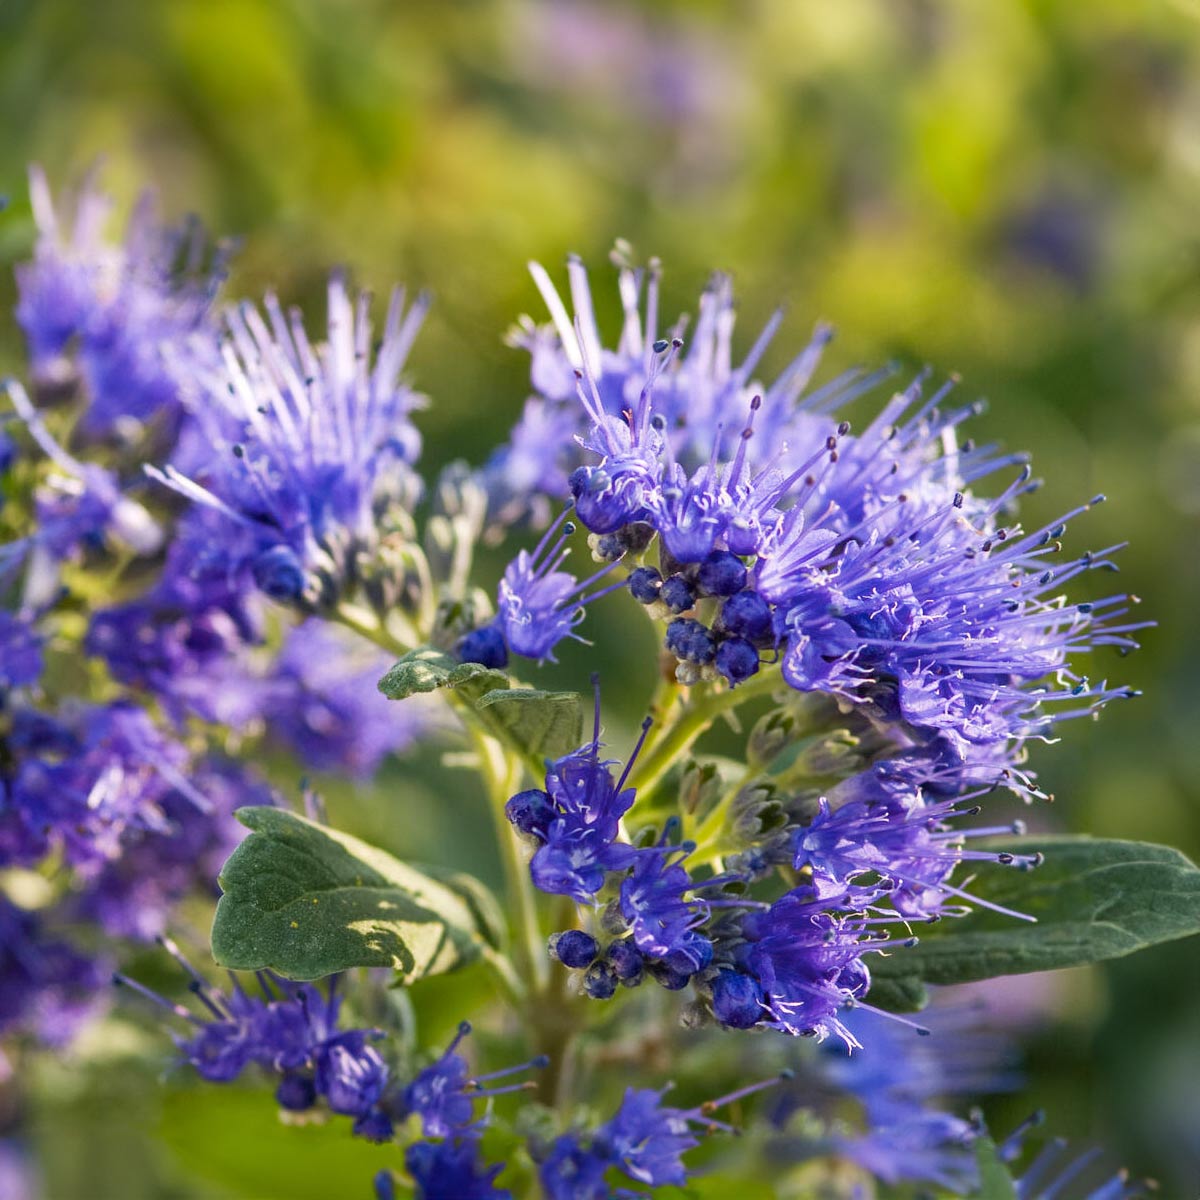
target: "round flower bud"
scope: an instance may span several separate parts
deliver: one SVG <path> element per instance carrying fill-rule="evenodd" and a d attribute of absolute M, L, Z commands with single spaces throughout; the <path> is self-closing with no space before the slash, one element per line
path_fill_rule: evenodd
<path fill-rule="evenodd" d="M 715 641 L 709 630 L 699 622 L 692 619 L 679 618 L 668 624 L 665 642 L 667 649 L 683 661 L 700 665 L 707 665 L 714 661 L 717 649 Z"/>
<path fill-rule="evenodd" d="M 738 592 L 745 586 L 747 574 L 745 566 L 737 555 L 725 550 L 718 550 L 709 554 L 699 567 L 698 576 L 699 586 L 705 594 L 715 596 L 731 596 Z"/>
<path fill-rule="evenodd" d="M 712 998 L 714 1015 L 721 1024 L 734 1029 L 749 1029 L 760 1021 L 765 1011 L 763 1004 L 764 994 L 758 982 L 750 976 L 735 970 L 722 970 L 712 982 Z"/>
<path fill-rule="evenodd" d="M 771 633 L 771 611 L 768 602 L 757 592 L 751 589 L 744 589 L 729 597 L 722 606 L 719 623 L 726 632 L 757 642 Z"/>
<path fill-rule="evenodd" d="M 633 986 L 640 982 L 643 974 L 643 957 L 631 939 L 621 939 L 611 943 L 606 952 L 606 959 L 619 980 L 627 986 Z"/>
<path fill-rule="evenodd" d="M 556 814 L 557 810 L 549 795 L 541 789 L 529 789 L 516 794 L 508 800 L 505 806 L 505 815 L 512 825 L 521 833 L 544 841 L 549 824 Z"/>
<path fill-rule="evenodd" d="M 634 599 L 643 604 L 650 604 L 659 599 L 659 594 L 663 584 L 662 577 L 659 571 L 652 567 L 639 567 L 630 573 L 627 581 L 630 592 Z"/>
<path fill-rule="evenodd" d="M 306 583 L 306 576 L 299 558 L 288 545 L 278 544 L 260 553 L 253 561 L 251 569 L 256 585 L 270 598 L 283 603 L 294 602 L 302 596 Z"/>
<path fill-rule="evenodd" d="M 759 669 L 759 654 L 755 647 L 741 636 L 724 639 L 717 650 L 715 663 L 717 670 L 734 686 L 757 673 Z"/>
<path fill-rule="evenodd" d="M 550 951 L 564 966 L 574 969 L 587 968 L 596 958 L 599 948 L 595 938 L 581 930 L 569 930 L 552 936 L 550 940 Z"/>
<path fill-rule="evenodd" d="M 618 981 L 616 975 L 608 965 L 601 961 L 594 963 L 588 968 L 583 981 L 584 990 L 588 996 L 594 999 L 606 1000 L 611 998 L 616 992 Z"/>
<path fill-rule="evenodd" d="M 508 651 L 502 633 L 491 625 L 469 632 L 457 643 L 456 654 L 460 661 L 466 663 L 477 663 L 492 669 L 503 669 L 508 664 Z"/>
<path fill-rule="evenodd" d="M 662 585 L 660 595 L 661 599 L 673 613 L 681 613 L 695 606 L 696 594 L 691 584 L 681 575 L 675 574 L 668 577 Z"/>

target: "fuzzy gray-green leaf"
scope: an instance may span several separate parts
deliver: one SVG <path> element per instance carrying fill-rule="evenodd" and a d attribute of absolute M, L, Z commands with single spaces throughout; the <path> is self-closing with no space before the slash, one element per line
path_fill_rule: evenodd
<path fill-rule="evenodd" d="M 1036 924 L 978 907 L 969 916 L 915 929 L 921 938 L 918 946 L 871 959 L 870 966 L 874 978 L 951 984 L 993 977 L 1077 966 L 1118 957 L 1161 942 L 1200 933 L 1200 871 L 1180 851 L 1159 845 L 1073 836 L 1028 838 L 1005 843 L 989 842 L 987 848 L 1019 855 L 1040 852 L 1046 857 L 1042 865 L 1031 871 L 984 866 L 966 889 L 973 895 L 1036 918 Z"/>
<path fill-rule="evenodd" d="M 430 692 L 443 688 L 459 689 L 470 699 L 474 700 L 487 692 L 508 687 L 508 678 L 504 673 L 476 663 L 462 663 L 450 655 L 430 647 L 422 647 L 403 655 L 379 682 L 379 690 L 390 699 L 401 700 L 415 693 Z"/>
<path fill-rule="evenodd" d="M 231 855 L 221 875 L 222 896 L 217 907 L 212 937 L 215 961 L 231 969 L 250 970 L 268 968 L 292 979 L 314 979 L 355 966 L 392 967 L 407 982 L 453 969 L 477 957 L 494 932 L 481 929 L 476 906 L 463 898 L 461 881 L 443 883 L 372 846 L 281 809 L 258 807 L 239 810 L 238 817 L 252 832 Z"/>
<path fill-rule="evenodd" d="M 536 758 L 558 758 L 579 748 L 582 740 L 582 709 L 579 695 L 573 692 L 550 692 L 531 689 L 503 689 L 489 692 L 477 701 L 476 707 L 499 737 L 525 755 Z"/>

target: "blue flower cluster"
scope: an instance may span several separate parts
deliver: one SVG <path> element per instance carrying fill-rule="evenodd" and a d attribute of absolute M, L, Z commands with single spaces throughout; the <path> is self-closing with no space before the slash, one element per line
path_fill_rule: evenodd
<path fill-rule="evenodd" d="M 30 191 L 38 235 L 33 261 L 17 268 L 18 302 L 16 317 L 28 341 L 33 379 L 39 393 L 55 400 L 80 388 L 87 398 L 80 432 L 90 438 L 130 439 L 132 426 L 154 425 L 156 438 L 169 444 L 178 432 L 183 415 L 182 396 L 190 370 L 216 356 L 210 306 L 224 275 L 230 246 L 209 247 L 197 222 L 170 229 L 156 222 L 152 196 L 145 195 L 135 211 L 123 242 L 111 244 L 105 234 L 112 203 L 89 176 L 66 214 L 55 206 L 44 174 L 37 168 L 31 170 Z"/>
<path fill-rule="evenodd" d="M 190 409 L 198 443 L 190 463 L 148 469 L 152 476 L 196 505 L 179 536 L 194 545 L 194 573 L 255 585 L 270 598 L 312 611 L 333 607 L 378 548 L 379 539 L 397 523 L 406 524 L 421 487 L 412 467 L 420 452 L 420 438 L 409 416 L 422 400 L 399 379 L 428 304 L 423 297 L 406 309 L 403 291 L 392 293 L 380 347 L 372 363 L 369 295 L 352 302 L 341 275 L 332 276 L 328 290 L 327 342 L 313 346 L 297 313 L 286 315 L 273 295 L 265 299 L 265 314 L 246 303 L 228 313 L 228 339 L 213 370 L 194 372 L 199 399 Z"/>
<path fill-rule="evenodd" d="M 114 979 L 189 1024 L 192 1033 L 174 1036 L 181 1058 L 209 1082 L 229 1083 L 253 1064 L 279 1077 L 274 1096 L 282 1109 L 300 1113 L 321 1104 L 331 1112 L 353 1118 L 353 1132 L 372 1141 L 390 1141 L 398 1123 L 417 1116 L 426 1139 L 477 1139 L 483 1124 L 475 1115 L 476 1102 L 491 1096 L 528 1088 L 528 1084 L 489 1086 L 494 1080 L 546 1064 L 542 1058 L 485 1076 L 474 1076 L 457 1048 L 471 1028 L 465 1021 L 443 1055 L 405 1083 L 376 1047 L 384 1036 L 381 1030 L 338 1027 L 342 1002 L 337 975 L 330 976 L 324 995 L 314 985 L 294 983 L 269 972 L 257 973 L 257 992 L 247 992 L 235 975 L 228 995 L 209 985 L 168 938 L 161 942 L 190 976 L 189 989 L 204 1010 L 203 1016 L 170 1001 L 123 974 Z"/>
<path fill-rule="evenodd" d="M 646 1193 L 608 1182 L 614 1170 L 633 1185 L 686 1187 L 690 1173 L 682 1157 L 700 1144 L 697 1133 L 719 1129 L 732 1132 L 731 1127 L 713 1118 L 718 1108 L 778 1083 L 777 1079 L 749 1086 L 686 1111 L 663 1103 L 667 1090 L 627 1088 L 614 1116 L 588 1133 L 570 1132 L 560 1135 L 547 1148 L 533 1151 L 540 1160 L 538 1176 L 547 1200 L 606 1200 L 609 1196 L 632 1200 Z"/>
<path fill-rule="evenodd" d="M 0 1028 L 50 1035 L 55 979 L 67 968 L 56 929 L 82 921 L 112 938 L 144 940 L 164 931 L 175 905 L 190 894 L 213 895 L 220 866 L 241 835 L 233 810 L 274 800 L 265 783 L 227 759 L 227 729 L 282 745 L 309 768 L 362 778 L 437 726 L 427 706 L 390 707 L 373 686 L 390 658 L 343 631 L 309 622 L 280 629 L 267 604 L 280 574 L 254 566 L 261 551 L 288 575 L 291 545 L 329 560 L 342 547 L 351 575 L 366 568 L 352 547 L 408 535 L 418 482 L 410 469 L 420 442 L 407 416 L 420 399 L 398 379 L 425 305 L 394 303 L 372 367 L 365 297 L 354 312 L 340 278 L 331 281 L 330 344 L 315 348 L 267 302 L 271 330 L 249 309 L 230 314 L 225 338 L 214 306 L 230 248 L 210 245 L 195 221 L 175 230 L 160 225 L 148 199 L 138 207 L 120 243 L 105 236 L 110 203 L 89 178 L 73 201 L 55 206 L 41 171 L 32 171 L 31 199 L 38 234 L 32 261 L 17 268 L 18 320 L 29 346 L 32 398 L 16 380 L 1 384 L 15 417 L 0 437 L 0 473 L 14 477 L 0 499 L 23 536 L 0 549 L 0 869 L 65 865 L 35 911 L 12 905 L 28 970 L 16 971 Z M 147 463 L 165 464 L 159 473 L 204 502 L 186 505 L 145 476 Z M 80 608 L 88 618 L 79 659 L 69 660 Z M 75 983 L 107 977 L 100 952 L 92 970 L 74 970 Z M 306 515 L 284 514 L 288 496 L 313 505 Z M 253 397 L 272 387 L 273 406 Z"/>
<path fill-rule="evenodd" d="M 602 347 L 584 266 L 573 259 L 569 266 L 574 322 L 544 271 L 534 269 L 555 329 L 528 329 L 518 340 L 533 353 L 536 421 L 525 420 L 485 477 L 502 477 L 507 464 L 540 453 L 548 480 L 568 482 L 577 514 L 601 560 L 641 554 L 656 538 L 658 563 L 637 565 L 628 574 L 629 591 L 655 616 L 668 621 L 664 643 L 684 684 L 722 677 L 734 686 L 758 672 L 764 655 L 779 658 L 786 683 L 802 692 L 823 691 L 855 704 L 887 702 L 894 720 L 965 747 L 1046 735 L 1053 722 L 1130 693 L 1072 672 L 1070 657 L 1100 645 L 1131 649 L 1130 595 L 1066 604 L 1059 591 L 1078 574 L 1111 567 L 1111 549 L 1059 562 L 1065 525 L 1103 497 L 1030 534 L 1003 519 L 1014 499 L 1035 486 L 1026 466 L 996 499 L 977 497 L 969 489 L 984 476 L 1018 465 L 1022 458 L 959 439 L 956 431 L 978 406 L 946 407 L 953 381 L 926 399 L 924 375 L 889 401 L 856 436 L 838 412 L 885 376 L 851 373 L 811 392 L 807 389 L 831 331 L 823 327 L 769 387 L 753 382 L 753 373 L 782 319 L 776 315 L 740 365 L 732 359 L 733 299 L 728 280 L 719 277 L 704 295 L 688 351 L 683 354 L 682 323 L 665 338 L 658 330 L 658 272 L 620 268 L 623 332 L 615 351 Z M 547 627 L 536 656 L 548 654 L 556 633 Z M 575 436 L 584 460 L 568 474 Z M 558 423 L 560 436 L 544 437 L 544 425 Z"/>
<path fill-rule="evenodd" d="M 913 944 L 912 927 L 986 904 L 953 876 L 965 863 L 1035 868 L 1039 857 L 975 847 L 973 839 L 1022 827 L 975 823 L 981 797 L 999 784 L 1029 799 L 1042 795 L 1024 764 L 1024 743 L 1129 691 L 1079 674 L 1077 654 L 1133 647 L 1132 595 L 1071 604 L 1061 591 L 1079 575 L 1110 567 L 1113 548 L 1065 560 L 1059 539 L 1089 504 L 1030 534 L 1009 509 L 1034 484 L 1022 459 L 958 436 L 976 406 L 953 406 L 921 376 L 853 433 L 844 410 L 886 376 L 856 373 L 810 388 L 829 331 L 823 327 L 769 386 L 753 379 L 781 317 L 735 362 L 731 285 L 719 276 L 703 294 L 694 330 L 659 328 L 659 273 L 618 262 L 623 325 L 615 350 L 603 346 L 583 264 L 569 263 L 570 310 L 541 267 L 533 270 L 553 325 L 522 324 L 512 339 L 531 352 L 534 392 L 510 441 L 478 471 L 452 464 L 426 493 L 413 414 L 424 402 L 403 375 L 428 302 L 394 292 L 376 345 L 369 301 L 334 273 L 319 338 L 273 296 L 217 314 L 226 253 L 192 225 L 167 230 L 141 205 L 121 243 L 105 239 L 106 199 L 88 181 L 67 218 L 36 171 L 31 185 L 38 245 L 18 274 L 18 320 L 29 344 L 31 389 L 5 380 L 14 436 L 0 429 L 5 527 L 27 530 L 0 553 L 0 1032 L 62 1045 L 100 1004 L 114 941 L 160 939 L 187 973 L 195 1011 L 118 974 L 117 980 L 185 1023 L 177 1051 L 204 1080 L 230 1082 L 254 1067 L 271 1075 L 282 1110 L 344 1115 L 359 1137 L 403 1143 L 406 1180 L 424 1200 L 506 1200 L 483 1140 L 494 1133 L 491 1098 L 533 1086 L 515 1077 L 548 1059 L 476 1074 L 461 1050 L 469 1025 L 427 1066 L 410 1063 L 378 1030 L 346 1023 L 341 982 L 292 982 L 269 971 L 214 988 L 163 935 L 185 897 L 213 894 L 218 870 L 240 836 L 234 809 L 277 801 L 267 783 L 226 756 L 234 743 L 283 747 L 308 768 L 365 781 L 388 755 L 451 725 L 418 697 L 396 709 L 373 685 L 399 651 L 506 668 L 512 655 L 551 662 L 596 599 L 624 590 L 662 627 L 660 737 L 649 718 L 624 764 L 603 757 L 599 693 L 590 741 L 546 761 L 544 779 L 508 799 L 504 814 L 527 844 L 534 887 L 575 903 L 576 918 L 549 939 L 549 952 L 596 1001 L 649 982 L 690 995 L 685 1024 L 777 1031 L 858 1050 L 874 955 Z M 964 1051 L 957 1076 L 882 1031 L 864 1057 L 823 1059 L 817 1083 L 858 1101 L 868 1129 L 830 1123 L 819 1149 L 885 1180 L 965 1190 L 974 1182 L 980 1127 L 932 1107 L 932 1097 L 977 1086 L 992 1064 Z M 720 1107 L 768 1086 L 756 1084 L 692 1109 L 666 1104 L 667 1089 L 629 1087 L 613 1116 L 589 1129 L 524 1118 L 527 1161 L 550 1200 L 633 1195 L 688 1182 L 685 1160 Z M 750 732 L 741 782 L 685 758 L 708 717 L 744 698 L 772 696 L 772 708 Z M 532 549 L 515 553 L 491 602 L 469 576 L 473 546 L 515 524 L 546 529 Z M 1021 1200 L 1060 1195 L 1089 1168 L 1049 1150 L 1014 1185 Z M 506 957 L 492 945 L 484 956 L 527 1016 L 555 998 Z M 479 723 L 480 744 L 515 778 L 520 756 Z M 581 579 L 565 568 L 580 525 L 597 566 Z M 674 817 L 662 802 L 673 771 L 697 784 Z M 1120 1177 L 1100 1182 L 1090 1200 L 1123 1200 L 1135 1191 Z M 1003 470 L 1016 478 L 992 499 L 975 494 L 976 482 Z M 537 943 L 536 910 L 518 895 L 524 946 Z M 398 1177 L 381 1171 L 376 1195 L 390 1200 Z M 61 931 L 82 924 L 102 936 L 85 942 Z M 564 999 L 564 1025 L 585 1007 Z M 483 721 L 467 704 L 452 720 Z"/>
<path fill-rule="evenodd" d="M 162 931 L 175 905 L 189 894 L 214 894 L 216 874 L 243 832 L 232 817 L 236 807 L 275 802 L 274 793 L 248 770 L 214 754 L 196 759 L 182 743 L 160 731 L 144 710 L 126 701 L 68 704 L 56 710 L 34 702 L 28 689 L 41 677 L 40 640 L 31 623 L 9 619 L 2 630 L 6 678 L 0 696 L 0 869 L 36 868 L 51 860 L 70 870 L 72 885 L 48 907 L 29 910 L 4 897 L 5 947 L 13 962 L 4 971 L 6 1001 L 0 1005 L 0 1032 L 24 1031 L 54 1045 L 68 1040 L 84 1014 L 96 1010 L 105 973 L 104 954 L 97 959 L 52 932 L 86 921 L 113 938 L 148 940 Z M 70 994 L 69 1005 L 55 998 Z"/>
<path fill-rule="evenodd" d="M 599 693 L 592 741 L 577 751 L 548 763 L 544 789 L 525 790 L 509 799 L 505 815 L 531 845 L 530 875 L 541 892 L 569 896 L 592 914 L 581 928 L 560 932 L 550 939 L 550 953 L 570 970 L 582 971 L 582 988 L 591 998 L 607 999 L 650 978 L 672 991 L 692 986 L 712 1017 L 723 1026 L 740 1030 L 766 1025 L 794 1035 L 838 1036 L 851 1046 L 858 1043 L 840 1014 L 847 1007 L 862 1006 L 871 983 L 867 955 L 916 943 L 914 936 L 890 936 L 888 927 L 955 915 L 977 900 L 947 881 L 964 859 L 1030 869 L 1037 857 L 964 849 L 964 839 L 998 829 L 957 830 L 949 822 L 977 811 L 954 800 L 927 799 L 905 776 L 869 800 L 844 795 L 836 810 L 822 797 L 810 817 L 787 816 L 768 830 L 760 846 L 728 857 L 726 871 L 691 866 L 694 843 L 672 844 L 673 819 L 652 843 L 631 843 L 621 824 L 637 795 L 627 784 L 642 741 L 616 779 L 611 761 L 601 759 Z M 751 897 L 748 886 L 778 867 L 797 872 L 787 890 L 771 902 Z M 865 780 L 876 784 L 889 777 L 872 769 Z"/>

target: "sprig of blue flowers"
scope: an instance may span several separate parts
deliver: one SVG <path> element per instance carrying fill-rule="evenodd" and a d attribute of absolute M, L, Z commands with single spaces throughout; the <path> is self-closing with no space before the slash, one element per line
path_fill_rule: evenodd
<path fill-rule="evenodd" d="M 347 1117 L 355 1135 L 403 1145 L 403 1164 L 376 1177 L 376 1194 L 497 1200 L 528 1184 L 554 1199 L 636 1195 L 688 1182 L 701 1133 L 732 1131 L 714 1112 L 775 1086 L 770 1120 L 748 1128 L 779 1162 L 836 1160 L 883 1181 L 969 1192 L 979 1184 L 983 1126 L 941 1106 L 945 1098 L 1007 1086 L 1008 1074 L 945 1028 L 878 1010 L 872 965 L 912 949 L 926 926 L 987 908 L 1016 923 L 1026 914 L 987 898 L 987 872 L 1034 870 L 1041 859 L 981 840 L 1022 833 L 1021 822 L 976 819 L 996 789 L 1041 799 L 1026 751 L 1059 723 L 1135 693 L 1086 674 L 1080 656 L 1136 646 L 1131 594 L 1068 601 L 1063 589 L 1112 566 L 1117 546 L 1065 558 L 1061 538 L 1102 496 L 1033 532 L 1022 529 L 1012 508 L 1036 484 L 1023 458 L 960 436 L 979 406 L 952 402 L 955 379 L 930 391 L 927 372 L 884 399 L 858 429 L 847 416 L 891 374 L 854 372 L 813 385 L 831 331 L 822 325 L 772 382 L 756 374 L 784 319 L 776 312 L 740 361 L 735 354 L 733 287 L 719 275 L 701 295 L 696 321 L 662 322 L 659 266 L 616 256 L 621 336 L 605 347 L 584 265 L 571 259 L 565 300 L 541 266 L 531 268 L 551 324 L 523 320 L 509 338 L 531 354 L 533 392 L 509 440 L 477 470 L 455 463 L 429 483 L 420 474 L 419 395 L 404 372 L 429 302 L 393 292 L 376 346 L 369 298 L 331 275 L 321 331 L 278 302 L 219 306 L 229 247 L 211 246 L 194 223 L 170 230 L 141 205 L 121 243 L 105 240 L 106 201 L 89 179 L 68 216 L 33 172 L 36 250 L 17 278 L 32 388 L 5 383 L 12 418 L 0 444 L 6 542 L 0 551 L 0 1037 L 60 1046 L 103 1005 L 104 985 L 125 944 L 158 938 L 187 974 L 191 1005 L 177 1004 L 118 971 L 117 980 L 182 1023 L 177 1055 L 207 1082 L 228 1083 L 254 1067 L 272 1077 L 282 1110 Z M 220 864 L 240 838 L 233 811 L 280 800 L 265 780 L 232 757 L 236 745 L 287 747 L 309 770 L 368 780 L 387 756 L 432 737 L 462 740 L 484 781 L 508 880 L 503 910 L 517 942 L 470 930 L 471 950 L 493 969 L 512 1010 L 487 1020 L 531 1044 L 529 1061 L 476 1071 L 463 1050 L 469 1024 L 425 1064 L 388 1031 L 346 1021 L 379 980 L 264 970 L 216 989 L 167 936 L 183 903 L 214 894 Z M 581 639 L 588 605 L 625 593 L 628 619 L 653 621 L 660 647 L 647 720 L 624 762 L 605 758 L 598 683 L 590 737 L 570 735 L 574 700 L 522 687 L 506 673 L 514 659 L 552 661 L 564 640 Z M 765 1078 L 705 1104 L 667 1104 L 671 1060 L 653 1082 L 635 1079 L 606 1120 L 576 1113 L 572 1077 L 603 1062 L 575 1036 L 588 1029 L 620 1059 L 630 1029 L 672 1047 L 665 1010 L 697 1038 L 748 1037 L 772 1062 Z M 1052 1148 L 1011 1184 L 1022 1200 L 1063 1198 L 1089 1167 Z M 697 749 L 714 721 L 756 712 L 740 761 L 716 763 Z M 492 594 L 474 578 L 473 547 L 514 533 L 521 541 Z M 402 709 L 376 694 L 373 683 L 397 655 L 414 671 Z M 862 1119 L 851 1128 L 818 1099 L 824 1092 L 854 1101 Z M 511 1121 L 500 1097 L 530 1092 L 530 1070 L 546 1085 Z M 1090 1200 L 1138 1195 L 1121 1176 L 1096 1182 Z M 482 928 L 486 888 L 454 876 Z M 583 533 L 595 565 L 577 574 L 567 568 Z M 32 901 L 7 879 L 37 872 L 44 885 Z M 83 925 L 104 936 L 101 949 L 64 931 Z M 997 1164 L 1016 1159 L 1022 1135 L 1000 1146 Z M 499 721 L 496 696 L 519 716 Z"/>

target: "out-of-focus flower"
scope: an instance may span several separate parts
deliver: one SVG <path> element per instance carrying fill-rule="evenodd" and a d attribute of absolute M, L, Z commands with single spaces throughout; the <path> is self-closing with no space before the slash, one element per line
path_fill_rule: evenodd
<path fill-rule="evenodd" d="M 421 399 L 399 379 L 428 303 L 422 297 L 406 311 L 401 290 L 392 294 L 380 349 L 372 356 L 367 294 L 353 306 L 341 276 L 334 275 L 328 287 L 327 342 L 313 346 L 297 314 L 286 317 L 273 295 L 265 300 L 266 319 L 253 305 L 243 305 L 229 313 L 229 334 L 216 369 L 200 374 L 200 397 L 190 409 L 208 456 L 197 453 L 189 476 L 173 466 L 149 470 L 153 476 L 213 515 L 202 569 L 255 585 L 273 599 L 313 610 L 334 603 L 364 560 L 373 554 L 384 531 L 411 511 L 420 487 L 412 468 L 421 443 L 409 416 Z"/>
<path fill-rule="evenodd" d="M 324 622 L 311 618 L 290 631 L 263 684 L 261 710 L 269 736 L 288 747 L 311 769 L 342 772 L 361 780 L 372 778 L 386 755 L 402 752 L 419 739 L 445 727 L 447 719 L 439 706 L 416 697 L 397 707 L 380 694 L 375 684 L 392 663 L 389 657 Z"/>
<path fill-rule="evenodd" d="M 100 989 L 108 974 L 104 962 L 81 951 L 49 930 L 47 915 L 18 907 L 0 892 L 0 1034 L 26 1033 L 51 1046 L 62 1046 L 70 1041 L 84 1021 L 102 1004 Z"/>
<path fill-rule="evenodd" d="M 131 829 L 124 835 L 119 857 L 99 863 L 81 873 L 80 886 L 66 904 L 73 917 L 94 923 L 111 936 L 146 941 L 166 933 L 175 905 L 189 895 L 218 896 L 217 879 L 226 859 L 247 831 L 234 818 L 234 810 L 248 806 L 279 803 L 275 792 L 248 769 L 221 758 L 199 763 L 189 771 L 192 785 L 208 804 L 202 811 L 193 800 L 172 789 L 158 804 L 166 825 L 165 829 Z"/>
<path fill-rule="evenodd" d="M 191 365 L 215 357 L 215 334 L 209 310 L 224 273 L 227 248 L 207 249 L 203 232 L 194 220 L 174 230 L 157 223 L 148 193 L 134 211 L 123 242 L 114 243 L 105 238 L 111 202 L 88 177 L 68 213 L 56 211 L 45 176 L 37 167 L 31 169 L 30 193 L 38 234 L 33 261 L 16 268 L 19 297 L 16 315 L 28 341 L 36 387 L 51 396 L 82 381 L 85 401 L 80 429 L 89 436 L 128 436 L 128 423 L 157 425 L 173 436 L 182 416 L 181 395 Z"/>

